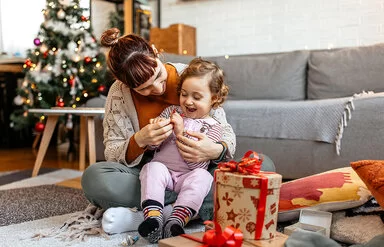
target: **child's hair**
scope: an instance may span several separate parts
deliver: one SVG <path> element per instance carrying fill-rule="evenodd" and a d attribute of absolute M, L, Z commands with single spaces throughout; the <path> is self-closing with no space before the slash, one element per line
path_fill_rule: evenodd
<path fill-rule="evenodd" d="M 136 88 L 150 79 L 154 74 L 157 63 L 156 59 L 158 54 L 154 50 L 144 39 L 137 35 L 131 34 L 119 37 L 120 31 L 116 28 L 112 28 L 103 32 L 100 40 L 102 45 L 110 48 L 108 55 L 108 59 L 107 63 L 110 70 L 114 77 L 122 82 L 130 88 Z"/>
<path fill-rule="evenodd" d="M 181 75 L 179 83 L 177 89 L 178 94 L 180 95 L 182 86 L 184 81 L 188 78 L 193 77 L 200 77 L 198 78 L 206 77 L 208 81 L 209 87 L 212 94 L 215 98 L 215 102 L 213 103 L 212 108 L 217 108 L 223 104 L 228 94 L 229 90 L 228 86 L 224 82 L 224 74 L 222 70 L 215 63 L 205 60 L 201 58 L 195 58 L 190 62 L 188 66 Z"/>

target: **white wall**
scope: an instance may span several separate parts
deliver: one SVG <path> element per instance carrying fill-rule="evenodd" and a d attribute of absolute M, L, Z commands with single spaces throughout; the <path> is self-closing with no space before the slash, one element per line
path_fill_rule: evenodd
<path fill-rule="evenodd" d="M 201 56 L 227 55 L 274 52 L 304 49 L 323 49 L 335 47 L 356 46 L 384 42 L 384 0 L 199 0 L 191 1 L 169 0 L 162 0 L 161 17 L 161 27 L 165 28 L 174 23 L 182 23 L 196 27 L 197 31 L 197 53 Z"/>
<path fill-rule="evenodd" d="M 115 5 L 116 4 L 101 0 L 91 0 L 91 17 L 93 33 L 99 42 L 102 32 L 109 28 L 109 15 L 111 12 L 115 12 Z"/>

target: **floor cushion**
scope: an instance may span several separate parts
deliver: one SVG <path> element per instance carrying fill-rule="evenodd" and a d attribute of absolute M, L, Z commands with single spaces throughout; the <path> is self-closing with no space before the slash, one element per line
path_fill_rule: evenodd
<path fill-rule="evenodd" d="M 290 181 L 283 183 L 280 190 L 279 209 L 278 221 L 280 222 L 293 220 L 298 218 L 301 209 L 311 209 L 325 211 L 336 211 L 360 206 L 369 200 L 372 195 L 365 184 L 351 167 L 346 167 L 342 168 L 336 169 L 310 176 Z"/>

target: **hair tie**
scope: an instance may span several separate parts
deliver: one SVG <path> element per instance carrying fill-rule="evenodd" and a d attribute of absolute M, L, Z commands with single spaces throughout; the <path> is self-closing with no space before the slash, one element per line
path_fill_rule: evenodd
<path fill-rule="evenodd" d="M 111 43 L 112 45 L 116 45 L 118 43 L 119 39 L 119 37 L 115 38 Z"/>

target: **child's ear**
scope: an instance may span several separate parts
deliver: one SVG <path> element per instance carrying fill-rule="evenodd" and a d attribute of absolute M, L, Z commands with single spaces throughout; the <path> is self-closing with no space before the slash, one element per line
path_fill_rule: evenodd
<path fill-rule="evenodd" d="M 212 96 L 211 103 L 211 107 L 215 109 L 216 108 L 217 108 L 219 104 L 218 105 L 219 101 L 219 97 L 216 95 L 214 96 Z"/>

